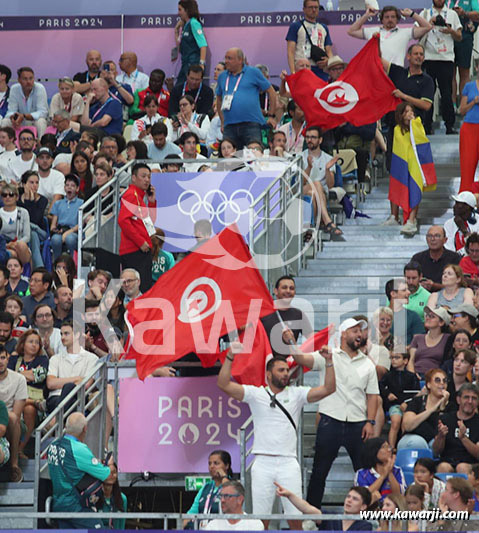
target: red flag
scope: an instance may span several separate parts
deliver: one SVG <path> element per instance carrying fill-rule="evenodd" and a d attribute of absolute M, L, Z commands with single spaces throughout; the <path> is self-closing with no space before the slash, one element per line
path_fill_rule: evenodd
<path fill-rule="evenodd" d="M 319 351 L 323 345 L 327 345 L 330 337 L 334 330 L 334 325 L 331 324 L 325 328 L 315 333 L 308 338 L 300 347 L 301 351 L 304 353 L 310 353 L 314 351 Z M 290 365 L 290 369 L 298 365 L 292 356 L 288 356 L 288 361 Z M 306 367 L 302 367 L 304 372 L 308 372 L 310 369 Z"/>
<path fill-rule="evenodd" d="M 349 122 L 355 126 L 360 126 L 376 122 L 388 112 L 396 109 L 401 100 L 391 94 L 396 88 L 384 71 L 379 54 L 379 37 L 373 36 L 351 61 L 337 81 L 329 84 L 318 77 L 308 69 L 304 69 L 286 78 L 293 98 L 304 111 L 308 126 L 317 125 L 326 130 L 334 128 L 345 122 Z"/>
<path fill-rule="evenodd" d="M 130 336 L 130 344 L 126 358 L 136 358 L 138 375 L 142 380 L 155 369 L 168 364 L 191 352 L 196 352 L 200 360 L 205 353 L 205 364 L 210 366 L 212 356 L 217 353 L 218 338 L 248 323 L 256 323 L 260 317 L 274 312 L 274 305 L 268 290 L 236 225 L 232 225 L 205 243 L 160 277 L 157 283 L 146 293 L 128 304 L 126 318 Z"/>

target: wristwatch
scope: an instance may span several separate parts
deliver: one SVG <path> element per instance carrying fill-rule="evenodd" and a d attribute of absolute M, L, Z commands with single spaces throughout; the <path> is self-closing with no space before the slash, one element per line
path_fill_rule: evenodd
<path fill-rule="evenodd" d="M 368 419 L 367 422 L 374 426 L 376 423 L 377 422 L 373 419 Z"/>

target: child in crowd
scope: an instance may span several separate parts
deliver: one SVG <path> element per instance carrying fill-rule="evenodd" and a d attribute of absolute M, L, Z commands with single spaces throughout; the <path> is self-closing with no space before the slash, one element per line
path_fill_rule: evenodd
<path fill-rule="evenodd" d="M 415 483 L 410 485 L 407 489 L 405 494 L 407 507 L 407 511 L 421 511 L 425 509 L 425 494 L 424 487 Z M 409 520 L 408 524 L 407 531 L 425 531 L 426 521 L 422 519 L 418 520 Z"/>
<path fill-rule="evenodd" d="M 14 319 L 12 332 L 11 336 L 15 338 L 19 337 L 28 329 L 26 320 L 22 317 L 23 305 L 22 299 L 16 294 L 10 294 L 5 300 L 5 311 L 11 314 Z"/>
<path fill-rule="evenodd" d="M 425 457 L 417 459 L 414 468 L 414 483 L 423 487 L 425 492 L 424 504 L 426 509 L 431 509 L 438 508 L 440 496 L 445 489 L 446 485 L 443 481 L 435 477 L 436 469 L 436 464 L 433 459 Z"/>

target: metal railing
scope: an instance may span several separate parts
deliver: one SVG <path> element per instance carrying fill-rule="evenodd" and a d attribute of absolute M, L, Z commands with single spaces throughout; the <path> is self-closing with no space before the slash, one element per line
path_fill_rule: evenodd
<path fill-rule="evenodd" d="M 47 457 L 48 449 L 52 441 L 59 438 L 63 435 L 66 420 L 71 413 L 78 411 L 85 413 L 88 422 L 96 421 L 98 431 L 92 433 L 95 440 L 88 446 L 96 456 L 102 457 L 104 449 L 106 410 L 107 364 L 99 361 L 92 372 L 86 376 L 44 420 L 35 430 L 35 468 L 34 491 L 34 511 L 38 513 L 40 477 L 48 477 L 48 468 Z"/>

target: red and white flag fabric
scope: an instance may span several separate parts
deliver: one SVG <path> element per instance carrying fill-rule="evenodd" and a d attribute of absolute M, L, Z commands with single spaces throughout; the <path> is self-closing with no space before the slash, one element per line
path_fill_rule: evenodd
<path fill-rule="evenodd" d="M 311 70 L 305 69 L 287 77 L 287 81 L 292 97 L 304 112 L 308 126 L 319 126 L 325 130 L 334 128 L 347 121 L 356 127 L 376 122 L 388 112 L 396 109 L 401 100 L 391 94 L 396 88 L 385 72 L 379 54 L 379 36 L 373 36 L 348 65 L 338 80 L 329 84 L 315 75 Z"/>
<path fill-rule="evenodd" d="M 128 304 L 126 318 L 130 336 L 126 358 L 136 358 L 138 375 L 142 380 L 157 368 L 168 364 L 191 352 L 195 352 L 206 367 L 218 359 L 218 341 L 220 337 L 251 323 L 256 324 L 260 317 L 274 313 L 274 305 L 267 287 L 236 224 L 228 227 L 201 246 L 160 277 L 157 283 L 147 292 Z M 254 343 L 251 336 L 250 344 Z"/>

